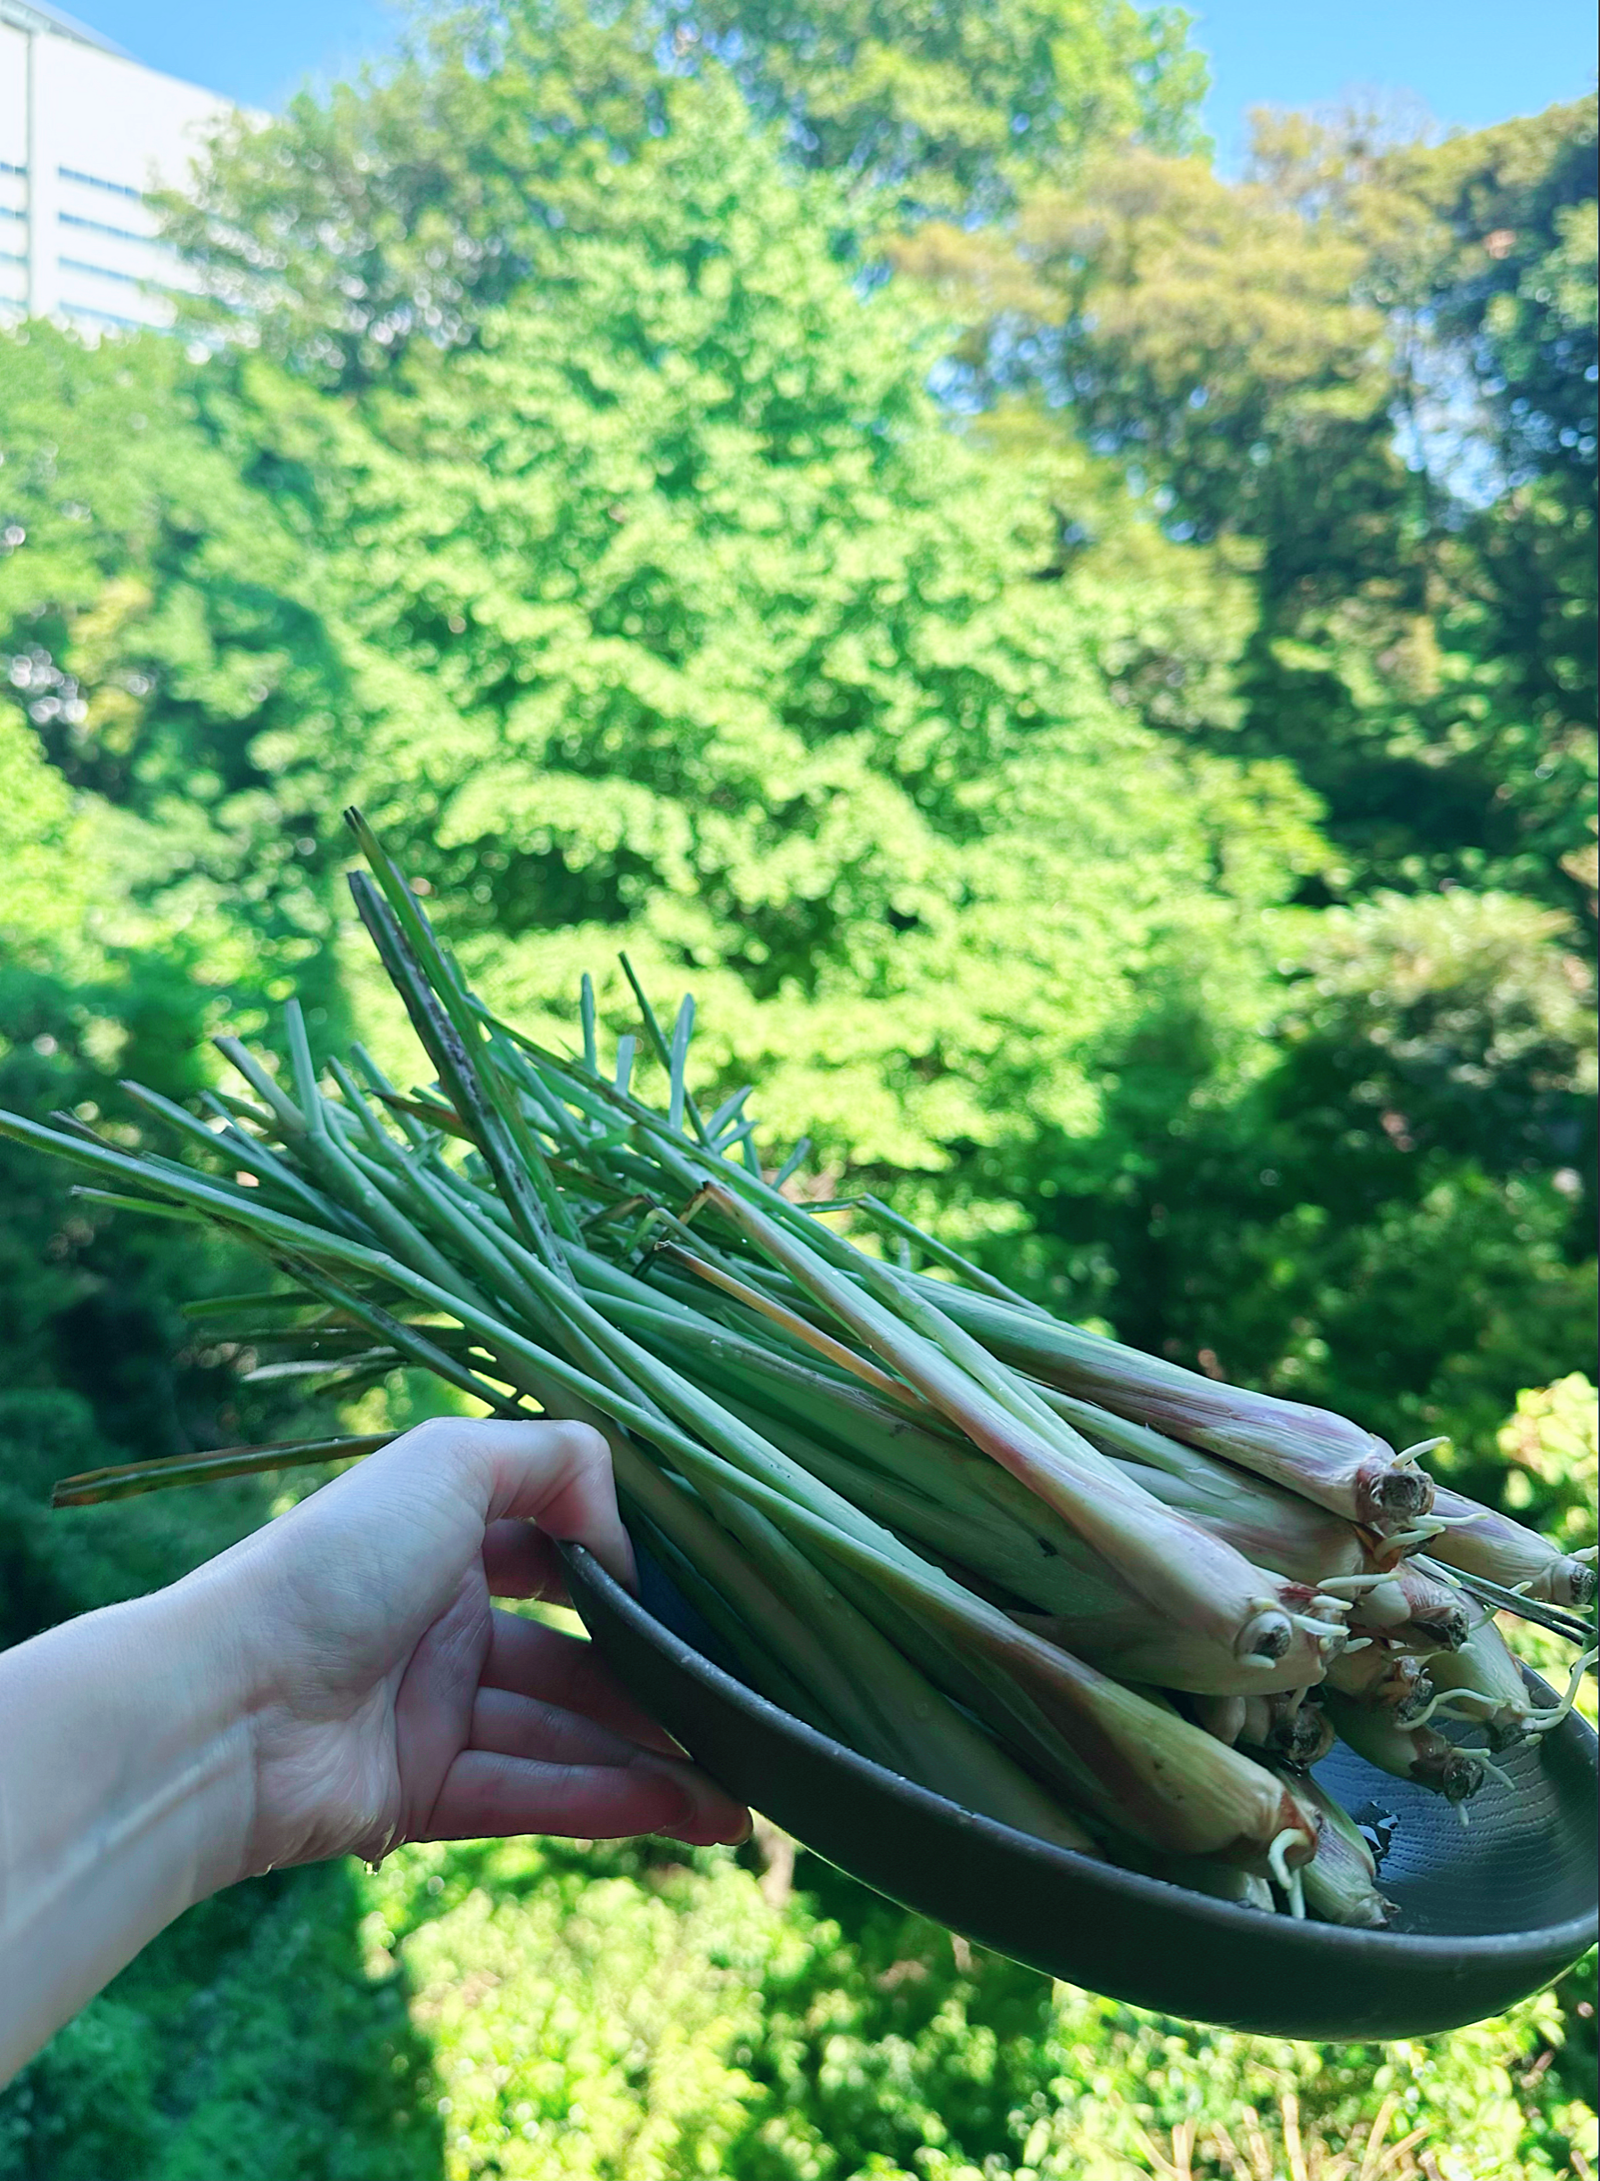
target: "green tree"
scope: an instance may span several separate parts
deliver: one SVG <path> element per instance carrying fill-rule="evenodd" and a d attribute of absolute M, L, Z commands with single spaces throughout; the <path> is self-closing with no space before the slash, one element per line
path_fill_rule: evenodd
<path fill-rule="evenodd" d="M 1391 896 L 1307 918 L 1285 960 L 1299 969 L 1280 1001 L 1270 1046 L 1228 1050 L 1181 979 L 1151 987 L 1148 1010 L 1118 1054 L 1103 1127 L 1087 1142 L 1041 1136 L 1027 1194 L 1039 1206 L 1030 1260 L 1062 1297 L 1092 1298 L 1126 1336 L 1204 1368 L 1357 1414 L 1402 1444 L 1446 1431 L 1458 1441 L 1452 1460 L 1466 1488 L 1495 1497 L 1504 1479 L 1494 1432 L 1520 1386 L 1584 1365 L 1592 1353 L 1594 1272 L 1585 1202 L 1592 1202 L 1592 985 L 1565 920 L 1519 898 L 1459 891 L 1440 896 Z"/>
<path fill-rule="evenodd" d="M 175 977 L 258 1020 L 263 1002 L 310 978 L 314 1005 L 332 1001 L 316 983 L 330 889 L 304 816 L 251 757 L 254 738 L 280 721 L 337 709 L 349 689 L 339 641 L 320 614 L 315 550 L 286 477 L 261 456 L 224 371 L 197 371 L 174 343 L 152 336 L 87 348 L 48 325 L 33 324 L 0 341 L 0 715 L 28 728 L 59 779 L 86 799 L 95 856 L 109 858 L 116 874 L 103 892 L 102 923 L 118 944 L 160 946 Z"/>
<path fill-rule="evenodd" d="M 789 148 L 805 166 L 830 169 L 886 190 L 907 209 L 1001 210 L 1027 185 L 1073 169 L 1090 147 L 1136 135 L 1159 151 L 1185 151 L 1198 141 L 1196 111 L 1206 83 L 1203 58 L 1186 44 L 1190 18 L 1178 7 L 1140 8 L 1120 0 L 837 0 L 803 7 L 769 0 L 681 0 L 665 9 L 684 49 L 697 37 L 728 60 L 758 116 L 782 119 Z"/>
<path fill-rule="evenodd" d="M 1594 909 L 1596 890 L 1592 731 L 1596 707 L 1597 604 L 1595 555 L 1597 222 L 1595 191 L 1596 103 L 1592 98 L 1439 147 L 1424 162 L 1420 185 L 1451 240 L 1431 289 L 1442 338 L 1467 355 L 1483 422 L 1476 433 L 1500 490 L 1466 527 L 1479 656 L 1497 663 L 1496 710 L 1523 723 L 1516 792 L 1537 854 L 1561 868 Z"/>
<path fill-rule="evenodd" d="M 194 196 L 166 200 L 168 233 L 203 275 L 221 337 L 247 312 L 252 336 L 320 382 L 353 388 L 382 376 L 414 343 L 471 344 L 483 317 L 545 276 L 565 237 L 611 230 L 618 201 L 642 203 L 679 130 L 703 126 L 695 79 L 731 69 L 763 114 L 783 119 L 793 154 L 868 184 L 866 207 L 833 203 L 827 217 L 844 247 L 890 188 L 945 205 L 1003 197 L 1020 178 L 1069 169 L 1086 147 L 1138 129 L 1164 148 L 1188 144 L 1205 78 L 1180 9 L 1137 10 L 1128 0 L 938 0 L 934 6 L 837 6 L 820 14 L 714 4 L 706 10 L 635 0 L 601 10 L 574 0 L 475 0 L 422 13 L 401 58 L 388 73 L 294 100 L 282 120 L 265 128 L 242 120 L 221 132 Z"/>
<path fill-rule="evenodd" d="M 290 803 L 350 792 L 426 867 L 454 943 L 491 993 L 538 1022 L 573 1004 L 578 971 L 627 946 L 656 985 L 696 984 L 716 1067 L 754 1072 L 780 1134 L 815 1123 L 824 1158 L 928 1170 L 1052 1115 L 1076 1128 L 1093 1122 L 1089 1052 L 1151 948 L 1182 948 L 1218 964 L 1216 986 L 1260 975 L 1267 914 L 1293 868 L 1319 856 L 1303 800 L 1282 768 L 1189 754 L 1112 699 L 1100 649 L 1105 591 L 1035 580 L 1055 549 L 1049 494 L 952 436 L 923 387 L 922 331 L 891 296 L 863 300 L 827 246 L 834 184 L 792 182 L 770 145 L 741 130 L 735 91 L 708 76 L 696 132 L 680 127 L 607 236 L 567 236 L 551 276 L 457 352 L 421 349 L 355 409 L 328 410 L 287 387 L 262 426 L 271 442 L 321 449 L 305 457 L 344 626 L 359 631 L 362 733 L 322 716 L 256 738 Z M 1125 593 L 1111 626 L 1137 620 Z"/>
<path fill-rule="evenodd" d="M 956 354 L 971 400 L 1031 393 L 1043 428 L 1080 436 L 1122 464 L 1177 537 L 1253 543 L 1259 620 L 1240 674 L 1242 747 L 1288 758 L 1324 801 L 1348 886 L 1493 883 L 1581 909 L 1592 881 L 1594 640 L 1592 354 L 1585 310 L 1592 259 L 1592 100 L 1432 150 L 1386 136 L 1367 114 L 1319 124 L 1298 116 L 1260 116 L 1251 177 L 1230 187 L 1198 162 L 1106 150 L 1070 188 L 1035 191 L 1008 228 L 927 227 L 897 252 L 906 272 L 937 284 L 971 328 Z"/>

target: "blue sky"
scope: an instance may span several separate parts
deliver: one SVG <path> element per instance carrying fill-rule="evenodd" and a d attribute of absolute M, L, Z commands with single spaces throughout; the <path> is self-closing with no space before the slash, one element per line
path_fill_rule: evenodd
<path fill-rule="evenodd" d="M 1330 100 L 1355 87 L 1412 92 L 1442 123 L 1476 127 L 1582 94 L 1594 78 L 1593 16 L 1586 0 L 1423 0 L 1193 0 L 1198 43 L 1211 57 L 1215 82 L 1206 115 L 1224 164 L 1232 165 L 1242 140 L 1242 116 L 1253 103 L 1300 105 Z M 392 41 L 397 14 L 379 0 L 92 0 L 78 0 L 74 13 L 151 65 L 263 107 L 275 106 L 306 77 L 341 73 Z"/>

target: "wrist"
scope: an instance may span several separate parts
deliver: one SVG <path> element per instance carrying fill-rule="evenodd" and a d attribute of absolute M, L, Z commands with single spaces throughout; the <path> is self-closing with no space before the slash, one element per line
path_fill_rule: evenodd
<path fill-rule="evenodd" d="M 253 1808 L 248 1713 L 216 1597 L 187 1584 L 68 1622 L 0 1656 L 0 1986 L 13 1996 L 0 2010 L 0 2078 L 110 1979 L 153 1935 L 195 1903 L 241 1875 Z"/>
<path fill-rule="evenodd" d="M 185 1858 L 184 1907 L 191 1906 L 251 1873 L 248 1851 L 255 1813 L 254 1726 L 262 1700 L 261 1677 L 246 1640 L 248 1583 L 214 1579 L 208 1566 L 174 1585 L 116 1610 L 128 1613 L 126 1666 L 138 1678 L 135 1705 L 152 1743 L 151 1772 L 169 1809 L 173 1838 Z"/>

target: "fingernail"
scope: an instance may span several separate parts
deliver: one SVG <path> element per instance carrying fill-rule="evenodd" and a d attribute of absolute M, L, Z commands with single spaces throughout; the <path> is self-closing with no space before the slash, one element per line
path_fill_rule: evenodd
<path fill-rule="evenodd" d="M 674 1832 L 691 1824 L 700 1811 L 700 1800 L 688 1785 L 673 1775 L 664 1772 L 659 1775 L 673 1790 L 670 1805 L 658 1830 Z"/>
<path fill-rule="evenodd" d="M 675 1789 L 672 1805 L 655 1830 L 697 1845 L 722 1841 L 735 1846 L 750 1837 L 752 1826 L 748 1811 L 723 1817 L 729 1800 L 709 1783 L 683 1779 L 682 1775 L 663 1766 L 658 1775 Z"/>

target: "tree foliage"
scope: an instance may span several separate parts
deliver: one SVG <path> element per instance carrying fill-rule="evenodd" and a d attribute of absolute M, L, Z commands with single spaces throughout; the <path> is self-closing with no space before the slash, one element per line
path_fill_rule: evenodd
<path fill-rule="evenodd" d="M 1204 61 L 1187 43 L 1188 18 L 1176 7 L 1139 8 L 1124 0 L 834 0 L 803 7 L 777 0 L 675 0 L 667 11 L 683 50 L 699 38 L 730 63 L 757 116 L 782 119 L 787 142 L 803 165 L 837 171 L 888 192 L 905 207 L 991 211 L 1005 207 L 1024 186 L 1071 170 L 1095 145 L 1137 136 L 1160 151 L 1186 151 L 1197 139 L 1195 111 L 1205 87 Z"/>
<path fill-rule="evenodd" d="M 222 131 L 195 194 L 166 200 L 170 237 L 205 274 L 218 330 L 236 329 L 239 312 L 294 368 L 341 387 L 371 384 L 416 342 L 471 344 L 483 317 L 559 267 L 565 237 L 609 230 L 623 204 L 648 202 L 654 173 L 678 157 L 677 136 L 707 126 L 697 84 L 731 74 L 766 119 L 781 120 L 796 155 L 865 187 L 868 215 L 896 191 L 948 207 L 1005 199 L 1023 180 L 1070 170 L 1089 148 L 1136 131 L 1161 148 L 1187 148 L 1205 78 L 1179 9 L 1139 10 L 1127 0 L 934 0 L 887 9 L 844 0 L 826 10 L 629 0 L 593 10 L 578 0 L 469 0 L 421 16 L 400 61 L 386 74 L 293 100 L 283 123 L 263 129 L 243 118 Z M 863 211 L 837 202 L 828 215 L 841 236 L 861 236 Z"/>
<path fill-rule="evenodd" d="M 1074 430 L 1130 467 L 1176 535 L 1252 543 L 1260 614 L 1240 679 L 1245 747 L 1287 755 L 1324 800 L 1348 885 L 1503 884 L 1582 910 L 1592 898 L 1595 670 L 1592 100 L 1432 149 L 1385 140 L 1370 117 L 1259 116 L 1251 177 L 1230 187 L 1199 162 L 1108 149 L 1072 188 L 1035 191 L 1008 230 L 927 227 L 900 249 L 899 261 L 969 320 L 961 355 L 978 399 L 1009 386 L 1038 404 L 1041 430 Z"/>

